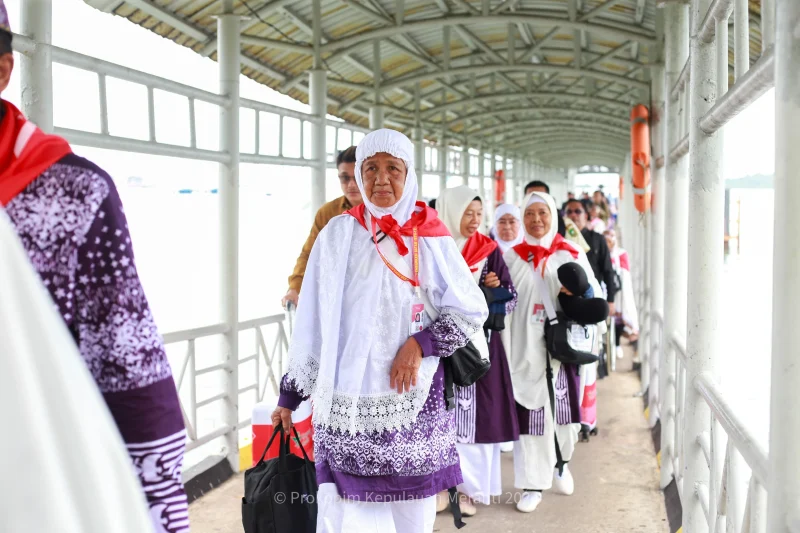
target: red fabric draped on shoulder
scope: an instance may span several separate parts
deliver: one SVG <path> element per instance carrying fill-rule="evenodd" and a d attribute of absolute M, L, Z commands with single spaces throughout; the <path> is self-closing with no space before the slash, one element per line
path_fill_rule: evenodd
<path fill-rule="evenodd" d="M 462 255 L 473 273 L 478 269 L 474 266 L 489 256 L 498 246 L 497 242 L 482 234 L 476 232 L 467 240 L 462 251 Z"/>
<path fill-rule="evenodd" d="M 558 251 L 568 251 L 576 260 L 579 254 L 577 250 L 566 241 L 560 234 L 557 233 L 549 249 L 536 245 L 531 245 L 525 242 L 513 247 L 514 251 L 526 262 L 532 254 L 534 267 L 538 267 L 541 260 L 546 258 Z"/>
<path fill-rule="evenodd" d="M 438 217 L 438 213 L 423 202 L 419 201 L 415 203 L 418 209 L 414 212 L 409 220 L 402 226 L 393 231 L 393 227 L 398 225 L 391 216 L 387 215 L 381 219 L 377 219 L 378 224 L 383 232 L 390 235 L 396 231 L 403 236 L 411 236 L 413 227 L 416 226 L 420 237 L 443 237 L 450 236 L 448 229 Z M 368 230 L 365 217 L 366 209 L 363 203 L 345 212 L 357 220 L 361 226 Z"/>
<path fill-rule="evenodd" d="M 0 126 L 0 205 L 5 206 L 37 177 L 59 160 L 72 152 L 68 142 L 61 137 L 46 134 L 32 123 L 28 122 L 19 110 L 9 102 L 1 101 L 5 113 Z"/>

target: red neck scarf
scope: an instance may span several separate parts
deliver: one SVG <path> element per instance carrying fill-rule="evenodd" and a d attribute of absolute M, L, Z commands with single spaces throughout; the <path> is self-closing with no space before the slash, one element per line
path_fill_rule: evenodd
<path fill-rule="evenodd" d="M 387 215 L 379 219 L 375 219 L 381 231 L 394 240 L 401 256 L 407 255 L 409 251 L 401 236 L 411 236 L 416 225 L 419 237 L 440 237 L 451 236 L 446 227 L 438 218 L 437 213 L 423 202 L 417 201 L 416 206 L 421 209 L 415 211 L 410 218 L 403 226 L 399 225 L 391 215 Z M 366 210 L 363 203 L 345 212 L 357 220 L 361 226 L 369 231 L 366 221 Z"/>
<path fill-rule="evenodd" d="M 568 251 L 576 260 L 578 256 L 578 251 L 565 241 L 560 234 L 557 233 L 549 249 L 536 245 L 531 245 L 525 242 L 513 247 L 514 251 L 526 262 L 531 255 L 533 258 L 533 266 L 537 268 L 541 260 L 546 258 L 558 251 Z"/>
<path fill-rule="evenodd" d="M 497 242 L 476 231 L 466 242 L 464 247 L 461 252 L 471 272 L 476 272 L 478 263 L 489 256 L 498 246 Z"/>
<path fill-rule="evenodd" d="M 72 151 L 67 141 L 58 136 L 45 134 L 32 123 L 28 122 L 19 110 L 12 104 L 4 100 L 0 103 L 4 108 L 5 114 L 0 125 L 0 205 L 5 206 L 19 193 L 48 168 Z"/>

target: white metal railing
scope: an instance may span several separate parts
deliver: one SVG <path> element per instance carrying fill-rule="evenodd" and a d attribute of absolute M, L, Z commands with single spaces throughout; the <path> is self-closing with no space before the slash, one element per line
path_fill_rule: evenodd
<path fill-rule="evenodd" d="M 230 106 L 230 97 L 222 95 L 55 46 L 51 46 L 53 62 L 97 74 L 100 108 L 100 133 L 64 128 L 55 128 L 55 132 L 73 143 L 92 147 L 165 156 L 188 158 L 224 163 L 230 162 L 230 155 L 218 149 L 198 149 L 195 105 L 197 101 L 220 107 Z M 258 101 L 240 98 L 240 111 L 254 113 L 254 153 L 240 153 L 240 161 L 246 163 L 310 166 L 313 162 L 306 148 L 306 129 L 319 121 L 314 115 L 287 109 Z M 107 80 L 110 77 L 142 86 L 147 89 L 149 139 L 145 140 L 109 134 Z M 185 98 L 188 102 L 189 140 L 187 145 L 168 144 L 157 140 L 156 131 L 155 90 Z M 325 119 L 326 126 L 333 131 L 334 151 L 327 154 L 328 165 L 333 166 L 340 138 L 349 137 L 348 145 L 352 145 L 354 132 L 366 134 L 369 130 L 351 124 Z M 277 132 L 269 131 L 272 136 L 277 135 L 275 150 L 262 150 L 262 121 L 277 123 Z M 14 34 L 13 43 L 15 50 L 23 54 L 31 54 L 37 45 L 25 35 Z M 287 120 L 299 121 L 299 129 L 292 138 L 285 139 Z M 299 157 L 287 157 L 283 151 L 286 143 L 299 146 Z"/>
<path fill-rule="evenodd" d="M 673 421 L 674 432 L 665 436 L 661 454 L 662 465 L 667 461 L 671 462 L 681 501 L 686 506 L 688 498 L 698 498 L 708 523 L 708 532 L 729 531 L 736 533 L 760 533 L 766 531 L 766 491 L 768 471 L 768 457 L 766 452 L 732 408 L 710 373 L 700 373 L 691 385 L 698 391 L 709 407 L 711 413 L 707 430 L 700 434 L 696 443 L 702 450 L 709 472 L 709 484 L 699 484 L 689 491 L 683 486 L 684 456 L 684 431 L 686 415 L 683 407 L 686 390 L 686 355 L 685 341 L 674 333 L 664 349 L 674 351 L 674 368 L 668 369 L 667 386 L 675 388 L 675 396 L 663 395 L 664 398 L 675 398 L 672 405 L 661 405 L 663 418 Z"/>
<path fill-rule="evenodd" d="M 251 425 L 250 413 L 246 418 L 238 417 L 239 421 L 235 428 L 225 423 L 203 434 L 198 434 L 197 413 L 199 408 L 219 402 L 231 400 L 223 387 L 223 392 L 198 400 L 197 389 L 197 378 L 207 374 L 229 372 L 232 363 L 228 360 L 197 369 L 196 341 L 226 334 L 230 330 L 224 323 L 215 325 L 164 334 L 164 345 L 186 344 L 186 352 L 180 362 L 174 366 L 176 387 L 180 391 L 185 381 L 189 381 L 189 401 L 181 401 L 181 408 L 188 435 L 187 450 L 192 450 L 215 439 L 232 433 L 237 434 L 239 430 Z M 251 391 L 255 392 L 257 401 L 264 400 L 268 385 L 275 396 L 279 395 L 279 386 L 289 342 L 284 315 L 281 314 L 240 322 L 237 329 L 239 333 L 253 330 L 255 334 L 254 353 L 238 359 L 236 364 L 240 366 L 255 360 L 252 383 L 239 387 L 238 392 L 240 396 Z M 276 329 L 271 349 L 268 348 L 264 331 L 268 326 Z M 240 405 L 237 397 L 235 405 Z M 243 376 L 240 370 L 239 379 Z"/>
<path fill-rule="evenodd" d="M 708 276 L 719 274 L 707 265 L 723 264 L 723 256 L 710 244 L 717 236 L 721 218 L 719 193 L 721 139 L 712 135 L 776 84 L 777 69 L 775 0 L 761 0 L 761 54 L 751 65 L 749 8 L 747 0 L 692 0 L 688 6 L 675 3 L 668 4 L 666 14 L 667 113 L 655 128 L 669 128 L 665 164 L 677 196 L 668 196 L 671 205 L 669 229 L 690 222 L 688 263 L 682 233 L 665 242 L 665 261 L 672 285 L 665 287 L 664 310 L 654 308 L 656 300 L 649 293 L 656 283 L 643 268 L 653 255 L 649 243 L 654 241 L 651 227 L 641 228 L 636 247 L 640 271 L 637 285 L 642 327 L 642 388 L 651 390 L 649 401 L 651 414 L 657 407 L 662 424 L 662 487 L 675 480 L 684 510 L 683 529 L 689 533 L 760 533 L 767 530 L 767 490 L 770 473 L 767 453 L 718 386 L 719 350 L 712 334 L 716 325 L 698 320 L 698 311 L 715 313 L 721 311 L 710 300 Z M 686 168 L 680 161 L 690 157 L 689 175 L 692 185 L 691 216 L 687 208 L 689 188 L 684 189 Z M 729 87 L 729 30 L 733 32 L 733 84 Z M 789 530 L 800 531 L 800 513 L 788 517 Z M 694 323 L 687 350 L 684 308 L 689 313 L 688 320 Z M 688 288 L 684 269 L 694 265 Z M 785 28 L 780 39 L 797 41 Z"/>

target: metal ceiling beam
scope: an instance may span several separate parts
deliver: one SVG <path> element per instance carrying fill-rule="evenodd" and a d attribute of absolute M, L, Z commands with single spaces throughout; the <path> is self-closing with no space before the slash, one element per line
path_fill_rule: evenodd
<path fill-rule="evenodd" d="M 535 92 L 525 93 L 507 92 L 509 93 L 492 94 L 488 94 L 462 100 L 458 100 L 438 105 L 434 108 L 423 111 L 421 116 L 428 118 L 440 113 L 444 110 L 449 111 L 464 105 L 486 104 L 490 104 L 496 101 L 514 100 L 522 97 L 539 98 L 550 98 L 556 101 L 573 102 L 583 102 L 589 104 L 596 104 L 608 106 L 616 108 L 627 113 L 629 110 L 629 105 L 611 99 L 593 98 L 583 95 L 573 95 L 560 92 L 556 93 L 544 92 Z"/>
<path fill-rule="evenodd" d="M 241 29 L 242 37 L 248 30 L 262 23 L 258 18 L 265 18 L 270 16 L 279 9 L 297 0 L 273 0 L 272 2 L 256 11 L 258 17 L 251 18 L 243 22 Z M 217 38 L 211 38 L 201 51 L 201 55 L 208 57 L 217 51 Z"/>
<path fill-rule="evenodd" d="M 480 14 L 480 11 L 472 6 L 467 2 L 464 0 L 453 0 L 454 3 L 458 6 L 459 6 L 463 8 L 468 12 L 474 15 L 476 15 Z"/>
<path fill-rule="evenodd" d="M 511 10 L 516 7 L 520 0 L 506 0 L 503 2 L 492 11 L 493 14 L 497 14 L 502 12 L 506 10 Z"/>
<path fill-rule="evenodd" d="M 205 43 L 211 39 L 211 37 L 186 20 L 174 13 L 156 4 L 150 0 L 126 0 L 126 3 L 162 22 L 169 25 L 195 40 Z"/>
<path fill-rule="evenodd" d="M 589 71 L 572 67 L 546 64 L 500 65 L 485 64 L 453 68 L 433 72 L 423 69 L 419 69 L 404 77 L 387 80 L 381 87 L 385 90 L 392 89 L 427 80 L 437 81 L 441 83 L 440 78 L 454 76 L 480 76 L 488 74 L 499 73 L 503 76 L 503 72 L 539 72 L 546 73 L 550 72 L 554 74 L 536 89 L 539 92 L 553 81 L 555 75 L 562 74 L 574 76 L 580 79 L 587 77 L 634 87 L 638 89 L 648 89 L 649 83 L 613 74 L 596 71 Z M 346 107 L 367 101 L 368 97 L 367 91 L 375 88 L 366 84 L 357 84 L 350 82 L 341 82 L 340 85 L 360 91 L 363 93 L 346 103 Z M 524 98 L 526 92 L 524 88 L 507 79 L 513 90 Z M 464 96 L 465 94 L 448 85 L 448 88 Z"/>
<path fill-rule="evenodd" d="M 191 24 L 169 11 L 155 4 L 150 0 L 130 0 L 128 3 L 158 20 L 173 27 L 177 30 L 198 41 L 209 43 L 216 42 L 216 40 Z M 243 65 L 282 82 L 287 79 L 285 75 L 270 67 L 262 63 L 256 59 L 243 53 L 240 53 L 240 60 Z"/>
<path fill-rule="evenodd" d="M 390 19 L 375 11 L 362 5 L 356 0 L 340 0 L 342 3 L 379 22 L 387 25 L 391 25 L 394 23 Z"/>
<path fill-rule="evenodd" d="M 415 71 L 408 75 L 398 78 L 393 78 L 382 85 L 382 89 L 388 89 L 430 79 L 434 79 L 444 76 L 460 76 L 487 75 L 493 73 L 519 72 L 550 73 L 557 73 L 562 75 L 582 77 L 586 76 L 605 81 L 613 81 L 627 86 L 645 89 L 649 88 L 649 83 L 613 74 L 594 71 L 588 71 L 567 66 L 544 64 L 521 64 L 515 65 L 499 64 L 485 64 L 462 67 L 458 67 L 438 72 L 419 72 Z"/>
<path fill-rule="evenodd" d="M 502 133 L 506 130 L 520 130 L 527 127 L 558 126 L 566 125 L 569 126 L 581 126 L 588 131 L 595 127 L 600 130 L 606 130 L 610 129 L 614 131 L 626 132 L 630 131 L 628 127 L 622 128 L 600 123 L 594 123 L 582 120 L 567 118 L 539 118 L 508 122 L 495 126 L 484 128 L 478 132 L 471 133 L 470 135 L 479 138 L 484 138 L 496 134 Z"/>
<path fill-rule="evenodd" d="M 581 16 L 579 20 L 583 22 L 588 21 L 602 14 L 621 2 L 623 0 L 607 0 L 605 3 L 598 6 L 586 13 Z"/>
<path fill-rule="evenodd" d="M 632 43 L 632 41 L 627 41 L 622 44 L 618 46 L 613 48 L 609 51 L 602 55 L 588 62 L 583 68 L 588 69 L 600 64 L 605 61 L 613 59 L 616 54 L 624 50 L 629 47 Z"/>
<path fill-rule="evenodd" d="M 511 150 L 515 150 L 522 149 L 530 145 L 541 143 L 551 138 L 558 140 L 567 140 L 579 138 L 593 140 L 601 140 L 609 137 L 625 146 L 629 145 L 629 138 L 617 133 L 603 132 L 594 132 L 590 135 L 576 127 L 570 128 L 563 127 L 555 129 L 546 129 L 541 131 L 537 131 L 535 135 L 526 134 L 517 141 L 506 143 L 506 147 Z"/>
<path fill-rule="evenodd" d="M 632 40 L 646 44 L 656 43 L 654 33 L 635 26 L 621 26 L 574 21 L 567 21 L 556 17 L 533 15 L 528 13 L 519 12 L 508 14 L 496 14 L 487 16 L 479 15 L 457 15 L 408 21 L 402 26 L 394 26 L 375 29 L 331 41 L 322 47 L 323 53 L 338 52 L 352 46 L 356 46 L 373 40 L 394 37 L 400 34 L 431 28 L 440 28 L 446 26 L 493 23 L 502 24 L 523 22 L 537 26 L 560 26 L 568 30 L 581 30 L 608 37 Z"/>
<path fill-rule="evenodd" d="M 519 151 L 526 151 L 544 146 L 565 145 L 577 148 L 590 147 L 599 147 L 623 150 L 630 149 L 629 140 L 597 135 L 592 135 L 581 137 L 573 135 L 570 136 L 564 135 L 562 136 L 554 136 L 534 138 L 527 139 L 521 142 L 507 144 L 506 148 L 510 150 Z"/>
<path fill-rule="evenodd" d="M 299 53 L 303 53 L 309 55 L 313 55 L 313 47 L 309 44 L 301 44 L 250 35 L 241 35 L 240 39 L 242 45 L 259 46 L 267 48 L 274 48 Z"/>
<path fill-rule="evenodd" d="M 528 61 L 541 50 L 544 44 L 559 32 L 561 28 L 558 26 L 556 26 L 547 33 L 539 42 L 535 44 L 524 53 L 521 56 L 518 60 L 519 63 L 524 63 Z"/>
<path fill-rule="evenodd" d="M 594 111 L 579 109 L 566 109 L 562 107 L 542 107 L 519 106 L 511 108 L 495 109 L 481 113 L 460 117 L 448 123 L 451 128 L 455 125 L 467 120 L 476 121 L 488 118 L 495 118 L 507 115 L 519 115 L 523 113 L 567 113 L 572 116 L 579 116 L 600 121 L 607 121 L 610 123 L 617 123 L 624 127 L 630 124 L 626 115 L 615 115 L 600 113 Z"/>

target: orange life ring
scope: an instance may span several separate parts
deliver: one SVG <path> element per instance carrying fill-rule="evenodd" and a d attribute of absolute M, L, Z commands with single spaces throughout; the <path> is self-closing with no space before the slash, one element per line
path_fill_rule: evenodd
<path fill-rule="evenodd" d="M 504 170 L 497 170 L 494 177 L 495 179 L 495 206 L 505 203 L 505 195 L 506 187 L 504 174 Z"/>
<path fill-rule="evenodd" d="M 649 112 L 646 106 L 639 104 L 634 107 L 631 112 L 631 138 L 632 188 L 634 195 L 634 203 L 638 212 L 643 213 L 647 211 L 651 205 L 650 174 L 650 144 L 649 121 Z"/>

